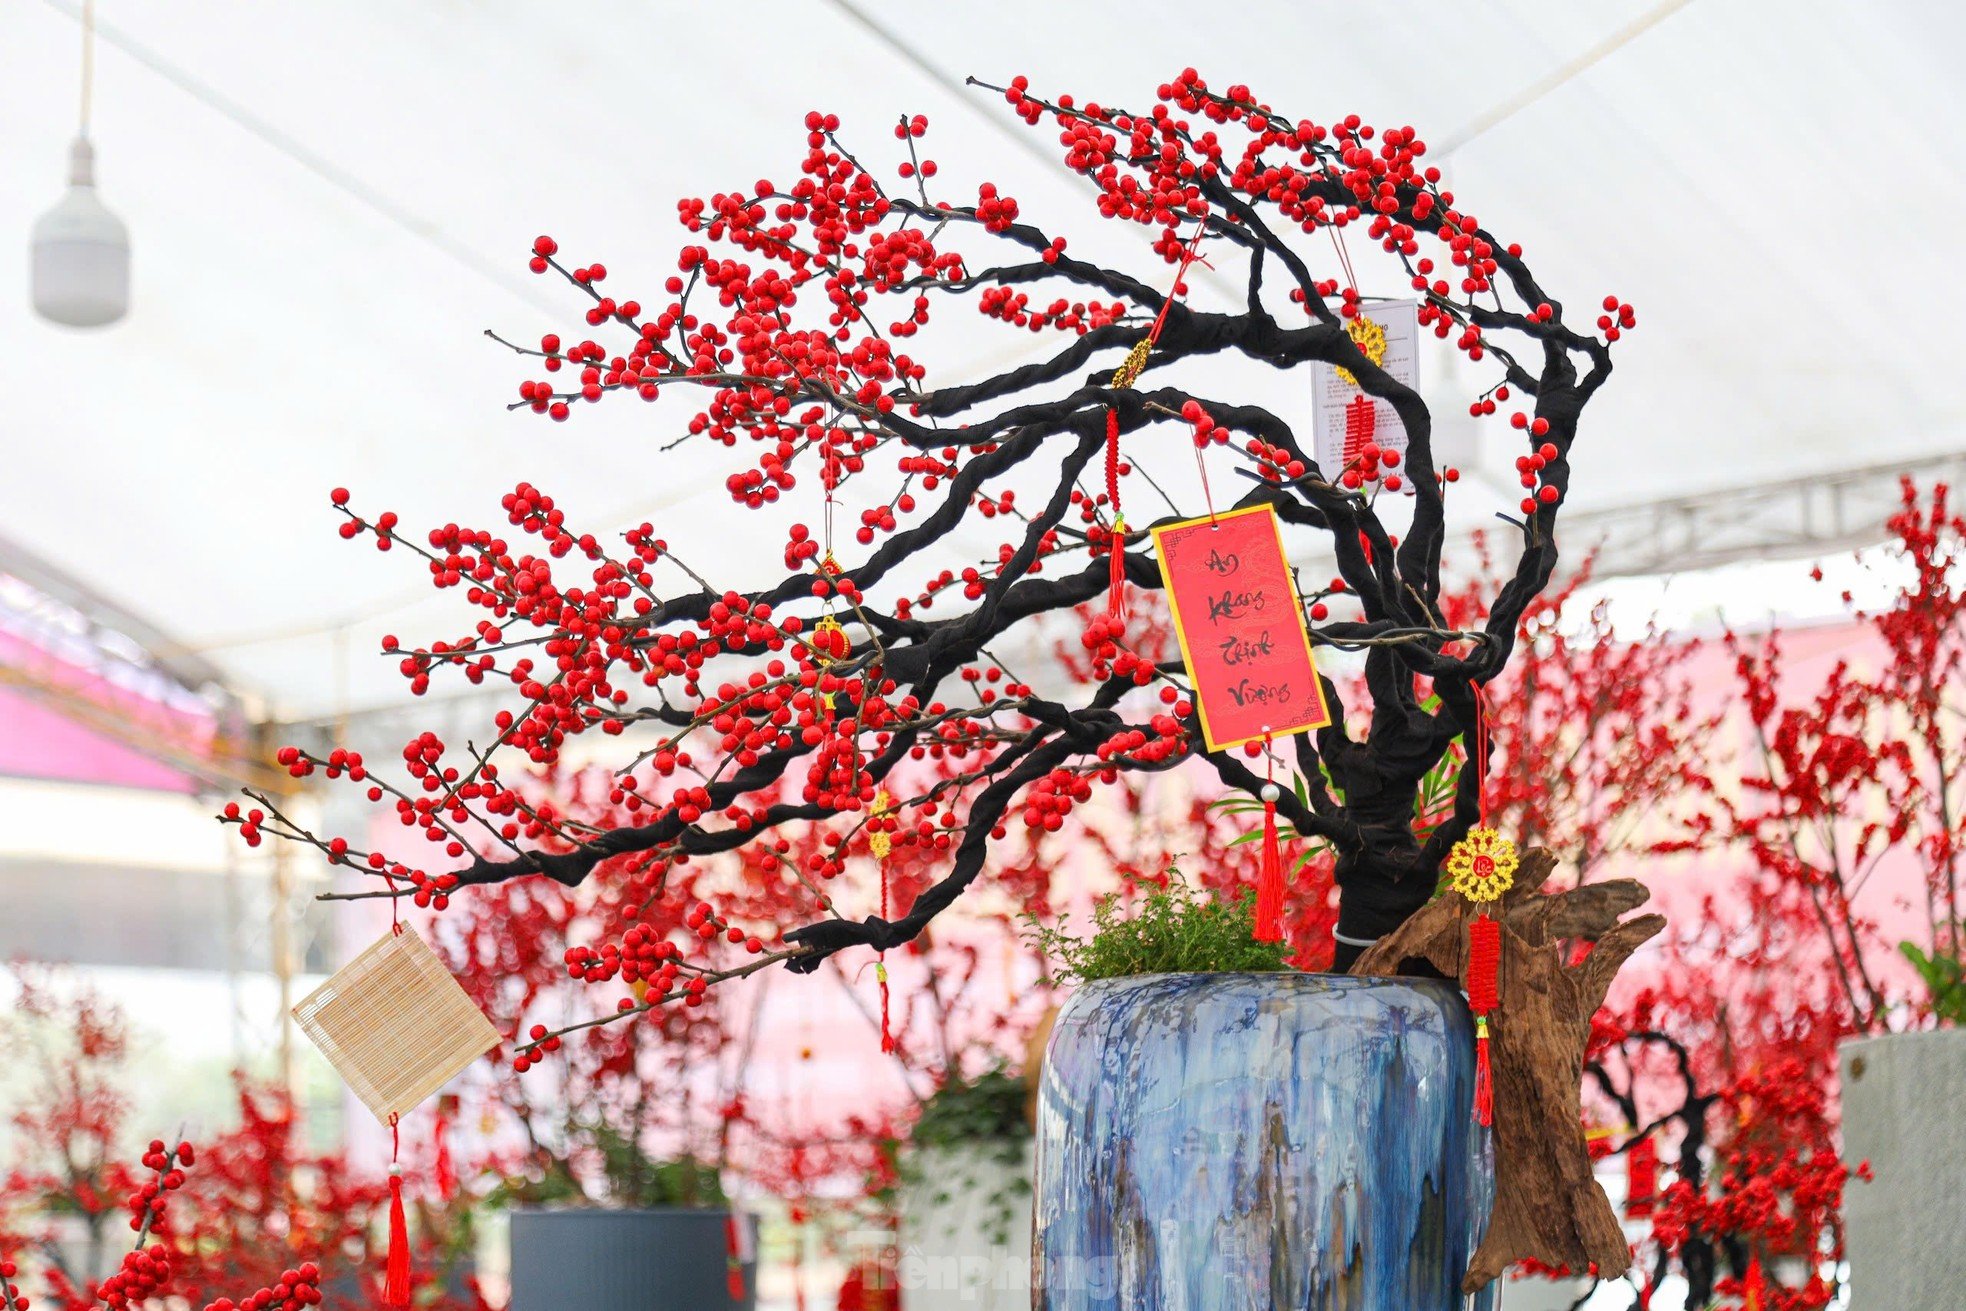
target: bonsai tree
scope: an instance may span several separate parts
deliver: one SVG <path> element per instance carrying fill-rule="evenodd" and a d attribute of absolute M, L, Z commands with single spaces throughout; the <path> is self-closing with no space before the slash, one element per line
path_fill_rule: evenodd
<path fill-rule="evenodd" d="M 497 530 L 448 524 L 415 536 L 336 489 L 342 535 L 409 551 L 480 616 L 462 635 L 384 646 L 418 694 L 443 677 L 510 682 L 515 697 L 474 744 L 421 733 L 387 774 L 349 751 L 281 750 L 289 771 L 348 782 L 429 841 L 430 859 L 410 861 L 304 829 L 263 794 L 226 811 L 252 844 L 269 835 L 309 843 L 377 884 L 334 896 L 405 897 L 440 909 L 461 890 L 537 876 L 573 887 L 620 860 L 660 903 L 679 868 L 720 853 L 809 851 L 787 872 L 808 894 L 796 922 L 756 923 L 707 896 L 684 909 L 684 932 L 661 938 L 627 925 L 567 954 L 571 974 L 614 991 L 601 1020 L 634 1023 L 729 978 L 777 964 L 808 974 L 839 952 L 907 945 L 979 878 L 1012 826 L 1046 829 L 1121 777 L 1193 764 L 1236 792 L 1257 793 L 1278 762 L 1305 781 L 1277 802 L 1280 819 L 1335 851 L 1338 969 L 1430 901 L 1443 858 L 1481 815 L 1481 772 L 1459 770 L 1449 813 L 1421 837 L 1412 822 L 1423 781 L 1479 724 L 1482 689 L 1509 661 L 1525 609 L 1551 579 L 1577 426 L 1635 315 L 1615 296 L 1578 314 L 1539 284 L 1522 253 L 1443 186 L 1413 128 L 1315 122 L 1184 70 L 1143 110 L 1034 95 L 1023 78 L 992 88 L 1021 119 L 1056 135 L 1066 167 L 1090 185 L 1088 213 L 1145 237 L 1141 260 L 1091 262 L 994 184 L 946 193 L 919 116 L 899 120 L 887 159 L 856 153 L 833 116 L 811 112 L 795 181 L 758 180 L 679 206 L 690 242 L 648 303 L 611 293 L 607 268 L 564 260 L 551 237 L 536 241 L 530 267 L 566 278 L 593 334 L 506 343 L 530 365 L 512 408 L 564 421 L 583 403 L 668 402 L 657 437 L 691 460 L 727 459 L 730 498 L 783 544 L 781 573 L 766 580 L 720 578 L 713 543 L 672 541 L 652 522 L 612 544 L 570 522 L 551 491 L 522 481 L 503 500 Z M 1347 706 L 1326 678 L 1333 722 L 1260 764 L 1265 747 L 1207 751 L 1183 664 L 1135 650 L 1115 602 L 1161 581 L 1139 529 L 1232 507 L 1271 506 L 1300 553 L 1327 544 L 1338 576 L 1301 590 L 1315 645 L 1363 653 L 1366 696 Z M 1377 249 L 1384 286 L 1414 298 L 1419 328 L 1453 344 L 1487 381 L 1466 403 L 1517 446 L 1525 496 L 1509 510 L 1511 567 L 1478 626 L 1449 624 L 1441 602 L 1445 507 L 1458 473 L 1436 463 L 1430 407 L 1375 359 L 1352 257 Z M 1337 366 L 1398 416 L 1406 446 L 1360 442 L 1341 467 L 1323 467 L 1284 414 L 1216 390 L 1255 366 L 1312 376 Z M 536 809 L 521 777 L 597 735 L 625 738 L 611 798 L 634 820 L 596 829 Z M 908 903 L 839 905 L 831 881 L 878 849 L 935 853 L 939 876 Z M 936 328 L 967 303 L 1003 333 L 1056 340 L 1041 358 L 979 379 L 971 329 L 958 352 L 936 353 Z M 1067 686 L 1011 653 L 1060 622 L 1079 624 L 1090 675 Z M 953 552 L 950 534 L 962 522 L 1002 526 L 1001 544 L 972 563 Z M 698 953 L 716 938 L 749 953 L 740 963 Z M 521 1061 L 563 1040 L 548 1031 L 519 1046 Z M 1228 296 L 1188 280 L 1197 261 Z"/>

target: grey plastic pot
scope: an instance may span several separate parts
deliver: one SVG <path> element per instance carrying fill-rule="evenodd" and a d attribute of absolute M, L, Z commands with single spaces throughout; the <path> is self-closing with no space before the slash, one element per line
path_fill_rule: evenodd
<path fill-rule="evenodd" d="M 743 1265 L 744 1297 L 733 1300 L 728 1289 L 726 1210 L 675 1208 L 622 1210 L 582 1209 L 515 1209 L 510 1216 L 510 1311 L 555 1311 L 583 1307 L 607 1308 L 611 1311 L 752 1311 L 755 1304 L 755 1260 Z M 746 1250 L 756 1251 L 754 1231 Z M 741 1223 L 754 1226 L 754 1218 L 745 1215 Z"/>

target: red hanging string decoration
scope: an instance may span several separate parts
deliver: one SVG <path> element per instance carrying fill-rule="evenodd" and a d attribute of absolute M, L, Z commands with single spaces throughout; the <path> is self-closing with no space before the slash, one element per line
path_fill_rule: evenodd
<path fill-rule="evenodd" d="M 1269 756 L 1270 738 L 1266 735 L 1264 745 L 1267 761 L 1266 782 L 1260 793 L 1264 808 L 1264 824 L 1253 933 L 1255 941 L 1278 942 L 1283 940 L 1282 917 L 1284 882 L 1281 854 L 1276 819 L 1276 805 L 1281 793 L 1274 781 L 1274 758 Z"/>
<path fill-rule="evenodd" d="M 436 1138 L 434 1170 L 434 1181 L 440 1196 L 447 1202 L 455 1199 L 458 1183 L 449 1142 L 451 1119 L 457 1105 L 456 1096 L 446 1095 L 439 1099 L 434 1128 Z"/>
<path fill-rule="evenodd" d="M 883 921 L 890 917 L 890 892 L 887 863 L 892 841 L 890 831 L 893 821 L 890 816 L 893 806 L 891 796 L 883 789 L 876 793 L 870 813 L 868 842 L 870 852 L 877 861 L 880 879 L 880 913 Z M 881 1050 L 885 1054 L 892 1054 L 897 1048 L 890 1021 L 890 991 L 884 951 L 878 953 L 875 969 L 879 993 Z"/>
<path fill-rule="evenodd" d="M 1742 1311 L 1764 1311 L 1768 1288 L 1758 1255 L 1751 1258 L 1743 1288 L 1744 1298 Z"/>
<path fill-rule="evenodd" d="M 1128 616 L 1125 594 L 1125 557 L 1124 553 L 1125 521 L 1120 509 L 1119 478 L 1119 429 L 1117 411 L 1109 407 L 1107 414 L 1107 439 L 1105 469 L 1107 495 L 1114 515 L 1109 546 L 1110 577 L 1107 614 L 1116 624 L 1123 624 Z M 1134 358 L 1129 354 L 1128 363 Z"/>
<path fill-rule="evenodd" d="M 1484 912 L 1476 918 L 1470 927 L 1468 989 L 1469 1006 L 1476 1018 L 1477 1071 L 1475 1093 L 1475 1116 L 1482 1125 L 1492 1124 L 1493 1108 L 1492 1074 L 1489 1052 L 1489 1016 L 1499 1005 L 1500 925 Z"/>
<path fill-rule="evenodd" d="M 392 1113 L 389 1118 L 392 1140 L 392 1158 L 389 1171 L 390 1205 L 386 1274 L 382 1298 L 385 1306 L 406 1309 L 410 1304 L 411 1267 L 403 1196 L 402 1169 L 399 1159 L 400 1141 L 397 1116 Z"/>
<path fill-rule="evenodd" d="M 1106 417 L 1105 479 L 1107 495 L 1113 517 L 1108 544 L 1110 575 L 1107 615 L 1116 631 L 1129 617 L 1125 596 L 1125 565 L 1124 546 L 1126 527 L 1121 507 L 1118 479 L 1121 465 L 1119 419 L 1116 408 L 1109 405 Z M 1197 261 L 1199 242 L 1205 230 L 1205 223 L 1200 223 L 1184 249 L 1175 280 L 1146 336 L 1136 343 L 1111 378 L 1110 387 L 1117 390 L 1132 388 L 1164 326 L 1170 307 L 1185 289 L 1184 280 L 1191 265 Z"/>
<path fill-rule="evenodd" d="M 1487 911 L 1511 886 L 1520 861 L 1515 846 L 1487 824 L 1486 787 L 1488 760 L 1487 713 L 1482 689 L 1477 684 L 1472 689 L 1475 702 L 1474 749 L 1467 764 L 1476 774 L 1478 824 L 1452 848 L 1445 864 L 1451 887 L 1479 911 L 1470 924 L 1466 979 L 1469 1007 L 1476 1020 L 1476 1078 L 1474 1114 L 1480 1125 L 1491 1125 L 1493 1116 L 1493 1086 L 1490 1052 L 1490 1016 L 1499 1009 L 1499 976 L 1501 953 L 1501 926 Z"/>
<path fill-rule="evenodd" d="M 736 1212 L 732 1211 L 726 1215 L 726 1268 L 727 1290 L 732 1301 L 741 1304 L 746 1296 L 745 1281 L 742 1266 L 742 1240 L 740 1232 L 741 1222 Z"/>

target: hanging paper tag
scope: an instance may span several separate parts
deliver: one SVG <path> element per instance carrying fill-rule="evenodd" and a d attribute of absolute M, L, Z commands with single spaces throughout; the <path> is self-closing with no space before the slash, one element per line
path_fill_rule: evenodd
<path fill-rule="evenodd" d="M 1303 611 L 1284 552 L 1275 510 L 1266 505 L 1155 528 L 1153 534 L 1181 651 L 1195 691 L 1206 746 L 1213 751 L 1268 736 L 1278 737 L 1323 727 L 1331 721 L 1312 655 Z"/>
<path fill-rule="evenodd" d="M 384 1123 L 413 1109 L 501 1039 L 495 1028 L 415 930 L 406 927 L 386 934 L 350 961 L 293 1008 L 294 1019 L 366 1106 Z"/>
<path fill-rule="evenodd" d="M 1313 445 L 1319 467 L 1327 480 L 1336 482 L 1368 441 L 1377 445 L 1381 451 L 1398 451 L 1403 459 L 1409 441 L 1403 425 L 1391 403 L 1365 394 L 1349 371 L 1320 363 L 1314 370 Z M 1408 301 L 1367 301 L 1359 318 L 1347 321 L 1347 329 L 1364 354 L 1405 386 L 1418 390 L 1419 383 L 1417 303 Z M 1390 472 L 1404 473 L 1396 465 Z"/>

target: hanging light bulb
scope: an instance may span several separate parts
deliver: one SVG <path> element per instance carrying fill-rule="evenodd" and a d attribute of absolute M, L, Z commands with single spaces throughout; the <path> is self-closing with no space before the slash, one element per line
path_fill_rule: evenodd
<path fill-rule="evenodd" d="M 126 315 L 129 297 L 129 244 L 126 226 L 102 204 L 94 188 L 94 148 L 87 135 L 93 76 L 93 0 L 84 0 L 83 63 L 80 128 L 70 150 L 69 191 L 35 223 L 31 243 L 31 286 L 34 309 L 45 318 L 70 327 L 92 327 L 110 324 Z"/>

